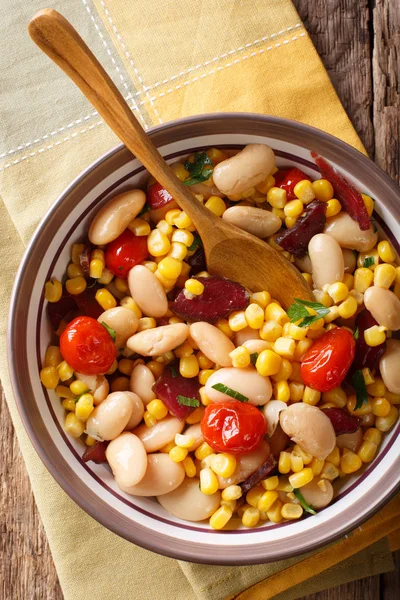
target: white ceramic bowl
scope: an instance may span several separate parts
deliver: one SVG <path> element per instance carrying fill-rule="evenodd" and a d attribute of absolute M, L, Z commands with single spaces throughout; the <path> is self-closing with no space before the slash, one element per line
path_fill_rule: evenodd
<path fill-rule="evenodd" d="M 206 523 L 186 523 L 167 513 L 154 499 L 128 496 L 118 488 L 108 466 L 82 463 L 83 443 L 67 436 L 63 429 L 64 411 L 55 393 L 41 387 L 39 372 L 46 348 L 50 340 L 50 328 L 46 317 L 43 293 L 44 283 L 53 275 L 61 280 L 69 260 L 71 243 L 83 238 L 96 211 L 112 196 L 126 189 L 143 186 L 147 177 L 146 171 L 122 145 L 101 158 L 78 177 L 56 201 L 39 226 L 27 250 L 16 278 L 9 323 L 9 363 L 14 390 L 23 422 L 38 453 L 53 476 L 69 495 L 89 514 L 114 532 L 143 547 L 173 557 L 189 561 L 224 564 L 251 564 L 278 560 L 312 550 L 347 533 L 363 522 L 394 494 L 398 482 L 399 464 L 399 423 L 386 435 L 378 455 L 360 476 L 343 481 L 339 494 L 331 505 L 316 515 L 302 520 L 280 524 L 264 523 L 255 528 L 216 532 Z M 278 166 L 295 165 L 317 179 L 318 173 L 309 151 L 314 150 L 332 163 L 361 190 L 376 199 L 376 221 L 395 246 L 400 236 L 400 204 L 399 189 L 375 164 L 343 142 L 316 129 L 288 120 L 249 114 L 215 114 L 171 122 L 148 133 L 167 160 L 172 161 L 181 155 L 212 146 L 227 147 L 242 146 L 249 143 L 266 143 L 275 150 Z"/>

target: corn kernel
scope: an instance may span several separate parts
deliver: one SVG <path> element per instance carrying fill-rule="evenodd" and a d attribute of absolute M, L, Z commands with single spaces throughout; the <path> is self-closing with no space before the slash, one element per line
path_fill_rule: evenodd
<path fill-rule="evenodd" d="M 265 308 L 265 321 L 273 321 L 277 323 L 282 326 L 290 320 L 288 315 L 284 310 L 278 303 L 271 301 L 269 305 Z"/>
<path fill-rule="evenodd" d="M 160 452 L 169 454 L 169 453 L 175 446 L 174 442 L 172 441 L 171 441 L 160 449 Z"/>
<path fill-rule="evenodd" d="M 186 246 L 189 247 L 193 244 L 194 238 L 194 234 L 189 231 L 185 229 L 178 229 L 173 232 L 172 237 L 172 242 L 177 242 L 182 243 Z"/>
<path fill-rule="evenodd" d="M 68 279 L 65 284 L 66 289 L 70 295 L 78 295 L 84 291 L 86 289 L 87 285 L 85 278 L 80 276 L 81 277 L 76 277 L 72 279 Z"/>
<path fill-rule="evenodd" d="M 150 234 L 151 228 L 149 223 L 145 220 L 141 218 L 135 218 L 129 223 L 128 228 L 135 236 L 140 237 L 147 236 Z"/>
<path fill-rule="evenodd" d="M 222 491 L 221 495 L 223 500 L 226 501 L 230 501 L 239 499 L 242 495 L 242 490 L 240 486 L 238 485 L 230 485 Z"/>
<path fill-rule="evenodd" d="M 113 308 L 117 306 L 117 302 L 113 295 L 106 289 L 102 288 L 96 291 L 95 298 L 96 300 L 104 310 L 109 310 L 107 309 Z"/>
<path fill-rule="evenodd" d="M 74 370 L 68 365 L 66 361 L 62 361 L 58 367 L 58 373 L 60 380 L 64 382 L 65 381 L 69 380 L 73 375 L 74 374 Z"/>
<path fill-rule="evenodd" d="M 90 261 L 89 269 L 89 273 L 91 278 L 98 279 L 102 277 L 104 268 L 104 264 L 101 260 L 97 259 L 94 259 Z M 68 280 L 71 281 L 73 280 Z"/>
<path fill-rule="evenodd" d="M 336 199 L 334 198 L 326 202 L 326 216 L 327 218 L 332 217 L 340 213 L 342 208 L 341 203 Z"/>
<path fill-rule="evenodd" d="M 190 456 L 187 456 L 182 462 L 182 464 L 185 470 L 185 475 L 190 478 L 192 478 L 196 476 L 196 467 L 194 463 L 194 462 Z"/>
<path fill-rule="evenodd" d="M 398 409 L 392 405 L 389 414 L 384 417 L 378 416 L 375 422 L 375 426 L 380 432 L 385 432 L 390 430 L 397 420 L 398 416 Z"/>
<path fill-rule="evenodd" d="M 221 530 L 228 522 L 231 518 L 233 513 L 232 509 L 226 505 L 222 505 L 216 510 L 210 518 L 209 523 L 212 528 L 216 530 Z"/>
<path fill-rule="evenodd" d="M 169 455 L 170 459 L 174 462 L 178 463 L 181 462 L 186 458 L 188 454 L 188 450 L 186 448 L 178 447 L 180 446 L 176 446 L 170 450 Z"/>
<path fill-rule="evenodd" d="M 199 383 L 204 386 L 208 380 L 215 371 L 214 369 L 209 369 L 205 370 L 200 370 L 198 376 Z"/>
<path fill-rule="evenodd" d="M 386 337 L 385 328 L 375 325 L 364 331 L 364 338 L 365 342 L 368 346 L 373 347 L 380 345 L 386 341 Z"/>
<path fill-rule="evenodd" d="M 131 310 L 135 313 L 138 318 L 138 319 L 142 317 L 142 313 L 139 307 L 132 297 L 128 296 L 123 298 L 122 298 L 120 302 L 120 305 Z"/>
<path fill-rule="evenodd" d="M 400 404 L 400 394 L 397 394 L 387 391 L 385 395 L 386 399 L 392 404 Z"/>
<path fill-rule="evenodd" d="M 59 381 L 59 374 L 55 366 L 48 366 L 41 369 L 40 374 L 40 378 L 41 382 L 46 389 L 56 389 Z"/>
<path fill-rule="evenodd" d="M 287 493 L 293 492 L 293 487 L 289 482 L 288 478 L 285 476 L 279 476 L 279 483 L 277 488 L 276 489 L 277 491 L 281 491 Z"/>
<path fill-rule="evenodd" d="M 376 416 L 381 417 L 385 417 L 389 414 L 391 409 L 391 405 L 387 399 L 385 398 L 384 398 L 377 397 L 372 400 L 372 413 Z"/>
<path fill-rule="evenodd" d="M 84 433 L 85 426 L 83 422 L 79 420 L 74 412 L 69 412 L 66 416 L 64 424 L 64 427 L 66 431 L 71 437 L 78 438 Z"/>
<path fill-rule="evenodd" d="M 347 395 L 341 387 L 336 387 L 326 392 L 322 392 L 322 401 L 325 403 L 329 402 L 333 403 L 336 407 L 342 408 L 346 406 L 347 400 Z"/>
<path fill-rule="evenodd" d="M 207 406 L 211 404 L 212 403 L 210 399 L 208 397 L 205 392 L 205 388 L 204 386 L 199 389 L 200 400 L 203 405 L 203 406 Z"/>
<path fill-rule="evenodd" d="M 245 510 L 242 517 L 242 524 L 247 527 L 254 527 L 258 524 L 260 517 L 260 513 L 258 509 L 254 507 L 251 506 Z"/>
<path fill-rule="evenodd" d="M 383 381 L 380 377 L 375 377 L 375 381 L 371 384 L 367 386 L 367 388 L 368 394 L 374 397 L 386 397 L 387 393 L 387 389 Z"/>
<path fill-rule="evenodd" d="M 227 453 L 219 453 L 212 457 L 211 463 L 211 467 L 214 472 L 218 475 L 224 478 L 228 478 L 232 476 L 236 468 L 237 462 L 235 456 Z"/>
<path fill-rule="evenodd" d="M 394 266 L 390 264 L 380 264 L 376 266 L 374 273 L 374 285 L 378 286 L 385 289 L 389 289 L 394 282 L 396 277 L 396 270 Z"/>
<path fill-rule="evenodd" d="M 163 277 L 174 280 L 178 278 L 180 274 L 182 269 L 182 262 L 170 256 L 168 256 L 159 261 L 158 268 Z"/>
<path fill-rule="evenodd" d="M 62 401 L 62 406 L 66 411 L 75 412 L 75 399 L 71 398 L 64 398 Z M 62 386 L 57 386 L 60 387 Z"/>
<path fill-rule="evenodd" d="M 153 427 L 157 424 L 157 420 L 146 410 L 143 416 L 144 421 L 146 426 L 149 428 Z"/>
<path fill-rule="evenodd" d="M 45 298 L 49 303 L 54 303 L 58 302 L 61 298 L 62 294 L 62 285 L 56 278 L 51 278 L 50 281 L 46 282 L 45 287 Z"/>
<path fill-rule="evenodd" d="M 291 459 L 290 454 L 289 452 L 281 451 L 279 457 L 278 465 L 278 469 L 280 473 L 285 474 L 289 473 L 291 469 Z"/>
<path fill-rule="evenodd" d="M 120 376 L 113 380 L 110 387 L 112 392 L 125 391 L 129 391 L 130 387 L 130 380 L 129 378 L 124 376 Z"/>
<path fill-rule="evenodd" d="M 212 448 L 206 443 L 208 442 L 204 442 L 196 449 L 195 453 L 195 457 L 199 460 L 202 460 L 208 456 L 209 456 L 214 453 L 213 452 Z"/>
<path fill-rule="evenodd" d="M 228 338 L 232 338 L 234 334 L 234 331 L 230 328 L 228 320 L 224 319 L 219 319 L 215 324 L 216 327 L 225 334 Z M 205 368 L 207 367 L 202 367 Z"/>
<path fill-rule="evenodd" d="M 361 194 L 361 195 L 363 199 L 364 205 L 367 211 L 368 215 L 368 216 L 372 216 L 372 215 L 374 208 L 374 200 L 369 196 L 365 194 Z"/>
<path fill-rule="evenodd" d="M 70 263 L 67 268 L 67 274 L 68 278 L 72 279 L 73 278 L 84 275 L 84 273 L 82 269 L 79 265 L 75 265 L 74 263 Z"/>
<path fill-rule="evenodd" d="M 280 337 L 274 343 L 274 351 L 282 357 L 289 359 L 293 359 L 294 354 L 296 346 L 296 344 L 294 340 L 290 338 Z"/>
<path fill-rule="evenodd" d="M 147 410 L 157 421 L 161 420 L 168 415 L 168 409 L 163 402 L 159 399 L 155 399 L 150 401 L 147 405 Z M 174 442 L 178 445 L 176 441 Z"/>
<path fill-rule="evenodd" d="M 272 375 L 272 379 L 277 383 L 281 381 L 286 381 L 291 377 L 293 369 L 292 364 L 289 360 L 283 358 L 279 370 L 276 374 Z"/>
<path fill-rule="evenodd" d="M 256 303 L 252 303 L 246 308 L 245 313 L 245 319 L 249 327 L 253 329 L 260 329 L 264 322 L 264 309 Z"/>
<path fill-rule="evenodd" d="M 348 296 L 338 307 L 339 316 L 344 319 L 348 319 L 352 317 L 356 314 L 358 307 L 356 300 L 352 296 Z"/>
<path fill-rule="evenodd" d="M 374 428 L 370 428 L 365 431 L 363 438 L 365 440 L 371 441 L 373 443 L 377 446 L 379 446 L 382 440 L 382 434 L 378 429 Z"/>
<path fill-rule="evenodd" d="M 47 368 L 48 366 L 52 366 L 56 367 L 62 362 L 63 358 L 61 354 L 60 350 L 58 346 L 49 346 L 46 351 L 45 355 L 44 364 Z"/>
<path fill-rule="evenodd" d="M 281 366 L 282 359 L 277 353 L 272 350 L 267 349 L 262 351 L 257 358 L 256 363 L 256 368 L 259 374 L 263 376 L 268 376 L 276 374 L 279 370 Z"/>
<path fill-rule="evenodd" d="M 267 512 L 271 508 L 278 498 L 278 492 L 274 490 L 267 490 L 266 492 L 262 493 L 262 494 L 259 498 L 257 503 L 257 507 L 260 511 Z M 247 500 L 247 495 L 246 498 Z"/>
<path fill-rule="evenodd" d="M 88 385 L 84 382 L 80 380 L 74 380 L 70 385 L 70 389 L 73 394 L 77 396 L 80 396 L 89 390 L 89 389 Z"/>
<path fill-rule="evenodd" d="M 98 278 L 98 283 L 100 283 L 103 285 L 108 285 L 113 280 L 114 276 L 112 272 L 107 268 L 103 268 L 102 274 L 100 278 Z"/>
<path fill-rule="evenodd" d="M 210 495 L 214 494 L 218 489 L 218 479 L 216 475 L 209 466 L 200 470 L 200 489 L 203 494 Z"/>
<path fill-rule="evenodd" d="M 92 395 L 88 393 L 83 393 L 85 394 L 81 395 L 76 404 L 75 411 L 76 416 L 81 422 L 86 422 L 90 415 L 94 409 L 94 399 Z"/>
<path fill-rule="evenodd" d="M 227 154 L 224 151 L 217 148 L 210 148 L 206 152 L 213 164 L 215 166 L 228 158 Z"/>
<path fill-rule="evenodd" d="M 336 282 L 336 283 L 329 285 L 327 291 L 335 303 L 341 302 L 343 301 L 348 297 L 349 291 L 346 285 L 341 282 Z"/>
<path fill-rule="evenodd" d="M 308 180 L 302 180 L 294 186 L 293 193 L 305 204 L 310 203 L 315 197 L 315 192 L 312 183 Z"/>
<path fill-rule="evenodd" d="M 266 511 L 269 520 L 274 523 L 280 523 L 283 519 L 282 514 L 281 516 L 282 502 L 279 500 L 277 500 L 268 511 Z"/>
<path fill-rule="evenodd" d="M 313 283 L 312 276 L 308 273 L 302 272 L 304 273 L 301 273 L 302 276 L 310 287 L 312 287 Z"/>
<path fill-rule="evenodd" d="M 180 209 L 172 209 L 167 212 L 165 216 L 165 220 L 168 225 L 173 226 L 176 218 L 177 219 L 180 215 L 181 211 Z"/>
<path fill-rule="evenodd" d="M 56 394 L 61 398 L 67 399 L 71 399 L 75 400 L 75 396 L 71 391 L 69 387 L 62 385 L 57 385 L 56 390 Z"/>
<path fill-rule="evenodd" d="M 133 366 L 133 360 L 125 358 L 119 360 L 118 365 L 118 370 L 125 375 L 126 374 L 129 378 L 132 373 L 134 367 Z"/>
<path fill-rule="evenodd" d="M 302 449 L 299 445 L 296 444 L 293 448 L 292 451 L 292 455 L 301 457 L 304 464 L 305 465 L 307 465 L 311 463 L 313 459 L 313 457 Z"/>
<path fill-rule="evenodd" d="M 286 403 L 289 401 L 290 397 L 290 390 L 288 382 L 285 380 L 284 380 L 277 382 L 274 386 L 274 397 L 278 400 Z"/>
<path fill-rule="evenodd" d="M 302 457 L 297 455 L 292 452 L 290 456 L 291 460 L 291 470 L 295 473 L 300 472 L 304 467 L 304 465 Z"/>
<path fill-rule="evenodd" d="M 192 294 L 196 296 L 198 296 L 202 294 L 204 290 L 204 286 L 203 283 L 195 279 L 188 279 L 185 283 L 185 289 Z"/>
<path fill-rule="evenodd" d="M 314 457 L 311 462 L 310 464 L 310 468 L 312 469 L 314 476 L 319 475 L 320 475 L 325 463 L 324 460 Z"/>
<path fill-rule="evenodd" d="M 340 450 L 336 445 L 335 447 L 332 451 L 326 458 L 327 461 L 333 464 L 338 467 L 340 464 L 340 458 L 341 460 L 340 454 Z"/>
<path fill-rule="evenodd" d="M 302 399 L 305 385 L 297 382 L 290 382 L 289 384 L 290 396 L 290 401 L 293 403 L 298 402 Z"/>
<path fill-rule="evenodd" d="M 193 446 L 195 442 L 195 438 L 191 435 L 187 434 L 183 434 L 177 433 L 174 439 L 176 446 L 180 448 L 189 449 Z"/>
<path fill-rule="evenodd" d="M 232 360 L 232 366 L 238 368 L 247 368 L 250 364 L 250 353 L 246 347 L 242 346 L 239 346 L 229 353 Z"/>
<path fill-rule="evenodd" d="M 309 405 L 316 406 L 320 400 L 321 396 L 321 392 L 318 391 L 306 386 L 303 393 L 303 397 L 302 399 L 304 403 Z"/>
<path fill-rule="evenodd" d="M 267 194 L 270 189 L 275 186 L 275 178 L 271 175 L 269 175 L 264 181 L 257 185 L 255 189 L 262 194 Z"/>
<path fill-rule="evenodd" d="M 297 361 L 301 361 L 306 353 L 310 348 L 312 346 L 313 342 L 311 339 L 307 338 L 303 340 L 299 340 L 296 346 L 295 352 L 294 355 L 294 359 Z M 307 328 L 303 328 L 306 330 L 306 334 L 307 332 Z"/>
<path fill-rule="evenodd" d="M 385 240 L 378 243 L 377 249 L 379 257 L 384 263 L 393 263 L 396 259 L 396 255 L 394 250 L 390 242 L 386 240 Z"/>
<path fill-rule="evenodd" d="M 245 316 L 245 312 L 243 311 L 234 311 L 229 315 L 229 319 L 228 321 L 230 329 L 235 332 L 239 331 L 247 327 L 248 325 Z"/>
<path fill-rule="evenodd" d="M 332 481 L 338 477 L 339 475 L 339 471 L 337 467 L 331 463 L 327 462 L 325 462 L 320 473 L 321 480 L 322 479 L 326 479 L 330 481 Z"/>
<path fill-rule="evenodd" d="M 366 385 L 368 385 L 372 383 L 374 383 L 375 380 L 373 375 L 369 368 L 364 368 L 363 367 L 362 372 Z"/>
<path fill-rule="evenodd" d="M 324 179 L 320 179 L 312 182 L 312 186 L 315 194 L 315 198 L 320 201 L 326 202 L 332 199 L 334 195 L 334 190 L 332 184 L 328 180 Z"/>
<path fill-rule="evenodd" d="M 270 342 L 273 342 L 281 336 L 282 332 L 282 326 L 276 322 L 271 320 L 269 320 L 264 323 L 259 331 L 259 334 L 262 340 Z"/>
<path fill-rule="evenodd" d="M 270 205 L 274 208 L 283 209 L 287 201 L 287 194 L 286 190 L 277 187 L 273 187 L 268 190 L 267 195 L 267 200 Z"/>
<path fill-rule="evenodd" d="M 357 261 L 357 266 L 360 267 L 368 268 L 373 271 L 374 271 L 380 260 L 379 255 L 377 249 L 373 249 L 366 252 L 361 252 L 358 254 Z M 369 263 L 372 257 L 373 261 L 371 265 L 367 267 L 366 262 L 367 258 Z"/>
<path fill-rule="evenodd" d="M 191 425 L 201 422 L 202 418 L 204 414 L 204 408 L 202 407 L 198 407 L 191 413 L 190 413 L 186 419 L 186 424 Z"/>
<path fill-rule="evenodd" d="M 302 516 L 303 512 L 303 509 L 300 504 L 289 503 L 285 503 L 282 507 L 281 510 L 281 514 L 283 518 L 290 520 L 294 519 L 298 519 Z"/>
<path fill-rule="evenodd" d="M 205 204 L 206 209 L 207 208 L 217 216 L 219 217 L 222 216 L 226 209 L 226 206 L 224 202 L 221 197 L 215 196 L 210 196 L 210 197 Z"/>
<path fill-rule="evenodd" d="M 370 463 L 374 459 L 378 449 L 377 445 L 371 441 L 367 440 L 364 440 L 361 445 L 357 453 L 358 457 L 360 458 L 363 463 Z"/>
<path fill-rule="evenodd" d="M 80 265 L 80 261 L 79 257 L 81 253 L 85 250 L 85 245 L 83 244 L 73 244 L 71 248 L 71 259 L 74 264 L 79 266 Z"/>
<path fill-rule="evenodd" d="M 161 257 L 166 255 L 170 250 L 171 244 L 168 238 L 162 231 L 158 229 L 152 230 L 147 239 L 147 245 L 149 254 L 155 257 Z"/>
<path fill-rule="evenodd" d="M 351 290 L 354 288 L 354 277 L 353 275 L 349 273 L 345 273 L 342 281 L 347 287 L 350 291 Z"/>
<path fill-rule="evenodd" d="M 199 364 L 200 369 L 204 370 L 208 370 L 212 368 L 214 364 L 211 360 L 206 357 L 201 351 L 199 351 L 196 356 Z"/>
<path fill-rule="evenodd" d="M 271 299 L 271 295 L 267 291 L 263 291 L 261 292 L 257 292 L 252 294 L 251 297 L 251 302 L 255 302 L 256 303 L 260 306 L 265 309 L 266 307 L 269 303 Z"/>
<path fill-rule="evenodd" d="M 289 476 L 288 480 L 290 484 L 296 489 L 301 487 L 309 483 L 313 480 L 314 476 L 312 469 L 309 467 L 305 467 L 300 471 Z"/>
<path fill-rule="evenodd" d="M 197 359 L 195 355 L 191 355 L 189 356 L 180 358 L 179 365 L 179 371 L 182 377 L 189 378 L 197 377 L 199 370 L 199 365 Z"/>
<path fill-rule="evenodd" d="M 301 215 L 304 210 L 304 206 L 302 201 L 298 199 L 296 199 L 288 202 L 287 203 L 284 207 L 284 213 L 286 217 L 292 218 L 296 218 L 300 215 Z"/>
<path fill-rule="evenodd" d="M 340 462 L 340 467 L 342 471 L 346 474 L 350 474 L 356 472 L 361 468 L 362 464 L 362 460 L 358 455 L 351 451 L 346 448 L 343 451 L 343 455 Z"/>

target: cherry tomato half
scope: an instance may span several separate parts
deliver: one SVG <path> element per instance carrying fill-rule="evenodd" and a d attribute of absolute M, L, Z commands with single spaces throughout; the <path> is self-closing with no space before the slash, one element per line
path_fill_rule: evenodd
<path fill-rule="evenodd" d="M 148 257 L 147 236 L 136 236 L 127 228 L 120 236 L 108 244 L 105 253 L 105 259 L 107 268 L 115 275 L 121 278 L 127 278 L 129 270 L 136 265 L 141 263 Z"/>
<path fill-rule="evenodd" d="M 306 385 L 321 392 L 326 392 L 340 385 L 344 379 L 354 359 L 356 342 L 353 336 L 347 329 L 337 327 L 324 334 L 316 340 L 305 356 L 302 362 L 300 371 L 302 379 Z"/>
<path fill-rule="evenodd" d="M 85 316 L 81 316 L 72 320 L 63 332 L 60 338 L 60 350 L 64 359 L 75 371 L 89 375 L 96 375 L 106 373 L 116 359 L 116 346 L 107 329 L 96 320 L 90 317 Z"/>
<path fill-rule="evenodd" d="M 222 403 L 217 403 L 207 406 L 201 422 L 201 428 L 203 436 L 206 442 L 217 452 L 240 453 L 242 454 L 251 452 L 257 447 L 266 433 L 266 421 L 264 415 L 253 405 L 234 400 Z"/>
<path fill-rule="evenodd" d="M 159 209 L 163 207 L 167 204 L 174 201 L 173 198 L 166 189 L 161 186 L 162 185 L 157 182 L 151 185 L 150 185 L 147 191 L 146 198 L 151 210 Z"/>
<path fill-rule="evenodd" d="M 275 186 L 286 190 L 287 194 L 287 200 L 289 201 L 297 198 L 294 192 L 294 188 L 298 182 L 305 179 L 310 180 L 309 176 L 299 169 L 295 168 L 289 168 L 287 169 L 282 169 L 278 171 L 274 174 L 275 182 Z"/>

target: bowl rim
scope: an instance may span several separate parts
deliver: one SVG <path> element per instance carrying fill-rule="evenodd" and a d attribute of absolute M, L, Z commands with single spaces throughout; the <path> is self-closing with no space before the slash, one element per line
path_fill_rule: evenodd
<path fill-rule="evenodd" d="M 380 497 L 371 508 L 338 529 L 310 547 L 305 546 L 295 552 L 289 550 L 270 556 L 244 557 L 239 558 L 222 556 L 225 547 L 221 546 L 213 557 L 209 551 L 213 544 L 195 544 L 192 549 L 187 545 L 184 549 L 175 549 L 174 544 L 160 545 L 147 541 L 146 528 L 138 525 L 139 530 L 143 529 L 144 535 L 139 536 L 134 532 L 124 530 L 114 521 L 106 515 L 98 515 L 89 502 L 68 481 L 64 474 L 55 468 L 54 462 L 44 448 L 40 437 L 29 418 L 24 405 L 23 395 L 15 364 L 13 349 L 18 345 L 18 292 L 30 259 L 31 252 L 39 242 L 49 220 L 63 202 L 77 186 L 104 164 L 121 153 L 128 152 L 123 144 L 118 144 L 97 159 L 76 177 L 61 193 L 43 217 L 35 231 L 27 247 L 17 273 L 11 297 L 7 334 L 7 349 L 9 372 L 17 407 L 26 431 L 36 451 L 49 472 L 66 493 L 86 512 L 101 524 L 122 537 L 149 550 L 174 558 L 200 563 L 227 565 L 256 564 L 289 558 L 318 548 L 338 539 L 357 527 L 376 512 L 395 495 L 399 483 Z M 248 123 L 258 122 L 277 127 L 289 127 L 295 131 L 313 136 L 328 144 L 328 152 L 324 152 L 324 156 L 334 162 L 338 149 L 342 159 L 347 157 L 363 165 L 386 186 L 391 193 L 399 196 L 399 189 L 386 173 L 364 154 L 341 140 L 319 129 L 288 119 L 253 113 L 211 113 L 204 115 L 197 115 L 175 120 L 149 129 L 147 133 L 152 137 L 160 133 L 215 120 L 228 122 L 235 119 Z M 387 208 L 396 210 L 393 198 L 384 204 Z M 302 146 L 297 140 L 294 145 Z M 308 144 L 302 147 L 310 149 Z"/>

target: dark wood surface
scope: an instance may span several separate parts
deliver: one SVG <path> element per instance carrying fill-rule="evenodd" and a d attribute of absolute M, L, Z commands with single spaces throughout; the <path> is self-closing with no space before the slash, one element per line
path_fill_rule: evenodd
<path fill-rule="evenodd" d="M 400 129 L 400 0 L 293 0 L 328 71 L 336 90 L 371 157 L 398 182 L 400 171 L 399 157 Z M 45 535 L 37 512 L 24 465 L 21 457 L 4 398 L 1 398 L 0 406 L 0 600 L 59 600 L 63 598 Z M 396 554 L 397 570 L 391 573 L 361 580 L 310 596 L 303 600 L 394 600 L 399 598 L 400 582 L 400 552 Z"/>

